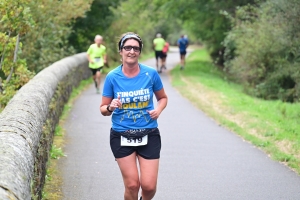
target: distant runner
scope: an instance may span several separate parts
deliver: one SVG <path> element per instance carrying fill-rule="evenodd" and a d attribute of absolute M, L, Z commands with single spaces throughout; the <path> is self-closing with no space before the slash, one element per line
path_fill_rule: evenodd
<path fill-rule="evenodd" d="M 107 61 L 106 51 L 106 47 L 103 45 L 102 44 L 103 39 L 102 36 L 98 35 L 96 35 L 95 38 L 95 43 L 90 46 L 87 52 L 87 56 L 89 61 L 89 68 L 90 68 L 92 72 L 95 85 L 97 93 L 98 94 L 100 93 L 100 89 L 101 75 L 102 70 L 104 65 Z"/>
<path fill-rule="evenodd" d="M 185 35 L 181 35 L 181 37 L 182 38 L 178 39 L 177 44 L 179 48 L 180 54 L 181 65 L 180 69 L 183 70 L 185 66 L 185 62 L 186 50 L 189 44 L 188 40 L 186 40 L 188 39 L 183 36 Z"/>
<path fill-rule="evenodd" d="M 166 70 L 167 69 L 166 66 L 166 62 L 167 54 L 169 50 L 169 43 L 167 42 L 166 41 L 162 51 L 162 68 Z"/>
<path fill-rule="evenodd" d="M 157 70 L 160 74 L 162 72 L 163 62 L 163 55 L 162 51 L 163 49 L 165 44 L 165 40 L 163 39 L 161 34 L 159 33 L 157 33 L 156 37 L 153 41 L 154 51 L 155 49 L 156 64 Z M 160 63 L 159 61 L 160 59 Z"/>

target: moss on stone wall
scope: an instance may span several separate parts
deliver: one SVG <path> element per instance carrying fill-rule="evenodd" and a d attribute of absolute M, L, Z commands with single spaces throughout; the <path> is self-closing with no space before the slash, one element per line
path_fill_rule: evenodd
<path fill-rule="evenodd" d="M 34 178 L 34 183 L 32 189 L 33 195 L 37 197 L 37 199 L 41 199 L 42 195 L 42 191 L 45 181 L 47 162 L 49 158 L 49 154 L 53 140 L 55 128 L 59 121 L 59 117 L 61 116 L 64 106 L 68 101 L 73 89 L 77 87 L 82 79 L 86 79 L 90 77 L 91 73 L 89 69 L 83 66 L 80 66 L 76 69 L 71 70 L 69 74 L 65 78 L 62 82 L 60 82 L 57 88 L 49 106 L 49 111 L 46 122 L 43 128 L 43 133 L 40 142 L 36 158 L 35 157 Z"/>

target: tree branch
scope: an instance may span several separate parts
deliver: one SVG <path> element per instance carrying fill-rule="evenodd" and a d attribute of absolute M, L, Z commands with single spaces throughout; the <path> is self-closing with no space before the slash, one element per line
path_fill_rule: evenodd
<path fill-rule="evenodd" d="M 17 57 L 19 46 L 19 41 L 20 37 L 18 33 L 17 38 L 16 44 L 15 48 L 14 55 L 13 63 L 16 63 L 17 59 Z M 7 84 L 10 80 L 12 76 L 14 70 L 14 66 L 12 66 L 10 73 L 6 80 L 6 82 Z"/>
<path fill-rule="evenodd" d="M 0 71 L 2 68 L 2 64 L 4 60 L 4 56 L 6 49 L 7 46 L 10 38 L 11 33 L 9 30 L 8 38 L 3 49 L 3 50 L 0 62 Z"/>
<path fill-rule="evenodd" d="M 0 76 L 0 91 L 1 95 L 3 91 L 2 81 L 2 78 Z"/>

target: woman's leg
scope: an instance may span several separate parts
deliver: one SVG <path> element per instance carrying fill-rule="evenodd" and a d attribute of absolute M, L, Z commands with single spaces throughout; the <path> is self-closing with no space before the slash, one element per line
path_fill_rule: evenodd
<path fill-rule="evenodd" d="M 146 159 L 140 156 L 138 156 L 139 163 L 140 167 L 140 180 L 142 191 L 142 199 L 145 200 L 151 200 L 154 196 L 156 192 L 157 180 L 158 176 L 159 160 L 160 159 Z"/>
<path fill-rule="evenodd" d="M 124 199 L 127 200 L 137 200 L 138 198 L 138 193 L 140 186 L 138 171 L 136 159 L 136 152 L 135 152 L 130 155 L 125 157 L 116 159 L 117 161 L 122 174 L 124 184 L 125 188 Z"/>

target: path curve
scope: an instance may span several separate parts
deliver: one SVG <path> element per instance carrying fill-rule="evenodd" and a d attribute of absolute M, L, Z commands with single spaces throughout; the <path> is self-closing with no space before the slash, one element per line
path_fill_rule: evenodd
<path fill-rule="evenodd" d="M 218 200 L 226 199 L 235 200 L 246 199 L 265 200 L 270 199 L 274 200 L 281 199 L 300 200 L 300 177 L 286 166 L 272 160 L 264 153 L 233 133 L 219 126 L 179 94 L 171 85 L 167 74 L 163 72 L 161 76 L 169 101 L 167 108 L 162 114 L 158 121 L 162 139 L 162 146 L 158 186 L 155 200 L 166 200 L 209 199 Z M 63 175 L 63 194 L 65 200 L 123 200 L 123 186 L 121 174 L 111 152 L 109 145 L 109 130 L 111 125 L 110 117 L 103 117 L 99 111 L 101 96 L 96 94 L 95 88 L 91 85 L 76 101 L 64 127 L 67 131 L 65 152 L 68 156 L 58 161 Z M 167 63 L 168 71 L 179 62 L 179 55 L 177 51 L 168 54 Z M 154 58 L 141 63 L 154 66 Z"/>

